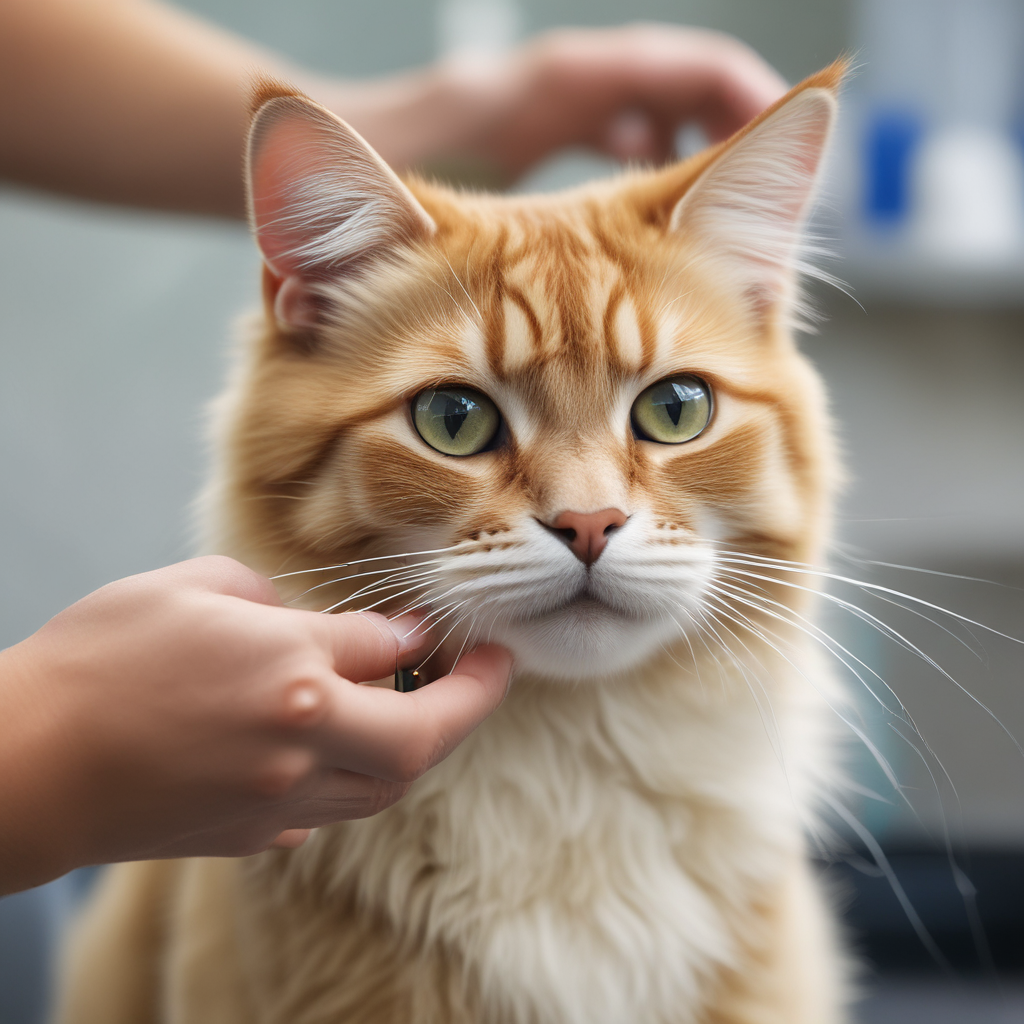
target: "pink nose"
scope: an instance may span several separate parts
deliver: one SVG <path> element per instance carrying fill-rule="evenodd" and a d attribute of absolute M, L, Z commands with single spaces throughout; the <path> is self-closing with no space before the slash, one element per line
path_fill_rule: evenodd
<path fill-rule="evenodd" d="M 599 557 L 607 543 L 610 534 L 626 523 L 628 517 L 621 510 L 610 508 L 591 513 L 582 513 L 569 511 L 563 512 L 550 524 L 544 524 L 555 533 L 562 537 L 576 556 L 586 565 L 592 565 Z"/>

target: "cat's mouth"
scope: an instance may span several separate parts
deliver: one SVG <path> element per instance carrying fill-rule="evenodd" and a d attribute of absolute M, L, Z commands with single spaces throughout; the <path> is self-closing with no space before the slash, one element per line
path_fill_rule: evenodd
<path fill-rule="evenodd" d="M 517 668 L 548 677 L 578 680 L 612 675 L 635 666 L 647 658 L 678 632 L 678 624 L 671 618 L 662 619 L 644 614 L 642 609 L 625 607 L 585 590 L 557 603 L 541 605 L 535 611 L 520 618 L 499 623 L 488 635 L 511 649 Z"/>
<path fill-rule="evenodd" d="M 595 595 L 584 589 L 572 598 L 554 606 L 546 608 L 528 616 L 526 621 L 535 622 L 556 617 L 577 616 L 582 620 L 590 621 L 596 618 L 614 617 L 624 620 L 638 621 L 643 617 L 634 610 L 626 609 L 613 604 Z"/>

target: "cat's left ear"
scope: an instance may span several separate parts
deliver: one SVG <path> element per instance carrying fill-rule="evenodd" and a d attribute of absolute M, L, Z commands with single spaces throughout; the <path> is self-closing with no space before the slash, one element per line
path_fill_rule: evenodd
<path fill-rule="evenodd" d="M 434 221 L 383 159 L 351 127 L 314 101 L 272 83 L 261 86 L 249 134 L 246 158 L 246 179 L 250 222 L 272 279 L 275 315 L 283 324 L 302 329 L 317 326 L 320 316 L 318 284 L 352 274 L 377 257 L 385 257 L 434 234 Z"/>
<path fill-rule="evenodd" d="M 724 144 L 673 206 L 668 221 L 668 231 L 699 246 L 699 252 L 747 296 L 756 312 L 763 313 L 789 297 L 798 270 L 805 223 L 812 207 L 823 158 L 837 113 L 836 91 L 847 65 L 836 64 L 796 87 L 757 120 Z"/>

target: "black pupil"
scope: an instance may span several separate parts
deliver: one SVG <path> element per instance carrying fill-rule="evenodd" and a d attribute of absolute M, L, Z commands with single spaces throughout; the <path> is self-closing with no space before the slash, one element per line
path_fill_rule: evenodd
<path fill-rule="evenodd" d="M 469 403 L 464 399 L 445 395 L 444 423 L 450 437 L 453 441 L 467 418 L 469 411 Z"/>
<path fill-rule="evenodd" d="M 704 390 L 698 385 L 682 383 L 675 381 L 668 381 L 658 388 L 652 398 L 652 403 L 662 407 L 674 427 L 678 428 L 684 405 L 701 399 Z"/>
<path fill-rule="evenodd" d="M 670 383 L 671 395 L 662 403 L 665 411 L 671 420 L 674 426 L 678 426 L 683 406 L 684 398 L 684 389 L 677 383 Z"/>

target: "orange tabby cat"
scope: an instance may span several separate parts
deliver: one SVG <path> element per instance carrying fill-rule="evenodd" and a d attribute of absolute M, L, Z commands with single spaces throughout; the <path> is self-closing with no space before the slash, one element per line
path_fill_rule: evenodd
<path fill-rule="evenodd" d="M 835 689 L 800 624 L 802 592 L 776 583 L 774 560 L 817 561 L 823 549 L 837 470 L 821 384 L 791 340 L 802 233 L 833 119 L 841 65 L 814 75 L 729 141 L 668 170 L 640 171 L 555 196 L 464 195 L 416 179 L 403 184 L 353 130 L 303 96 L 266 86 L 252 124 L 248 167 L 251 219 L 264 259 L 265 310 L 220 410 L 219 468 L 207 499 L 212 547 L 282 579 L 284 596 L 308 607 L 420 608 L 434 624 L 442 668 L 465 646 L 486 638 L 510 647 L 518 669 L 505 705 L 399 803 L 376 817 L 321 829 L 302 849 L 247 858 L 129 865 L 111 871 L 77 932 L 58 1019 L 65 1024 L 828 1024 L 844 1019 L 845 965 L 804 849 L 817 798 L 835 783 L 829 708 Z"/>

